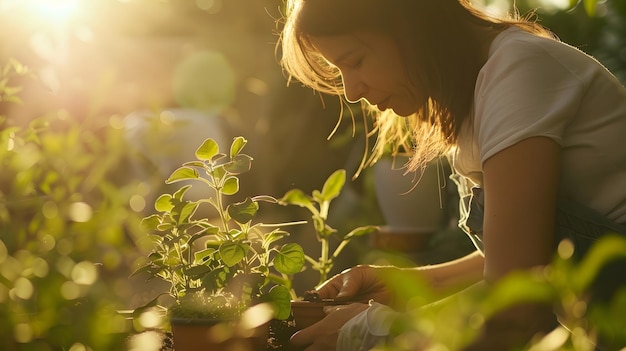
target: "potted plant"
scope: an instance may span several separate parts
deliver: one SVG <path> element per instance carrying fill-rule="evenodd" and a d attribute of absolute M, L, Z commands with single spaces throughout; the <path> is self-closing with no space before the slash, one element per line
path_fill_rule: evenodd
<path fill-rule="evenodd" d="M 344 234 L 340 234 L 337 230 L 329 225 L 328 218 L 331 202 L 338 197 L 345 183 L 346 177 L 346 171 L 341 169 L 332 173 L 325 182 L 321 190 L 315 190 L 309 195 L 298 189 L 293 189 L 287 192 L 279 201 L 282 205 L 296 205 L 307 209 L 310 213 L 315 234 L 321 245 L 321 250 L 317 258 L 305 253 L 304 258 L 313 270 L 319 272 L 318 286 L 327 280 L 337 258 L 346 247 L 353 239 L 376 231 L 378 226 L 364 226 L 358 227 Z M 341 302 L 328 300 L 321 300 L 315 293 L 307 292 L 303 298 L 291 301 L 291 307 L 297 328 L 302 329 L 310 326 L 324 317 L 323 307 L 329 304 L 348 303 L 348 301 Z M 331 251 L 331 239 L 338 239 L 338 245 Z"/>
<path fill-rule="evenodd" d="M 244 344 L 244 349 L 255 349 L 259 338 L 265 346 L 268 334 L 259 337 L 256 326 L 266 330 L 270 319 L 287 319 L 290 315 L 290 302 L 292 295 L 290 276 L 300 271 L 304 264 L 304 254 L 301 246 L 295 243 L 278 245 L 279 241 L 290 234 L 281 227 L 303 222 L 272 224 L 255 223 L 260 201 L 277 203 L 276 199 L 269 196 L 248 197 L 242 202 L 228 202 L 226 198 L 239 192 L 239 175 L 250 170 L 252 158 L 241 152 L 247 142 L 243 137 L 235 137 L 231 145 L 229 155 L 221 153 L 214 139 L 206 139 L 196 151 L 197 160 L 185 163 L 167 179 L 166 183 L 188 182 L 172 194 L 163 194 L 156 200 L 155 207 L 158 212 L 143 219 L 143 227 L 149 233 L 154 246 L 147 263 L 133 274 L 146 274 L 169 282 L 169 295 L 174 301 L 166 308 L 160 308 L 168 314 L 176 351 L 184 351 L 185 340 L 193 340 L 193 348 L 209 349 L 208 342 L 217 343 L 216 349 L 223 350 L 233 343 Z M 211 196 L 195 201 L 186 200 L 185 195 L 191 185 L 202 184 L 213 192 Z M 208 205 L 216 212 L 216 220 L 195 217 L 195 213 L 200 205 Z M 180 330 L 185 326 L 197 330 L 204 326 L 201 337 L 192 337 Z M 135 316 L 145 308 L 158 305 L 158 297 L 146 305 L 134 311 Z M 206 347 L 198 345 L 201 340 L 207 341 Z M 205 331 L 210 325 L 213 329 L 209 332 Z"/>
<path fill-rule="evenodd" d="M 451 186 L 446 186 L 450 172 L 448 162 L 444 157 L 436 158 L 423 168 L 414 172 L 407 172 L 407 166 L 413 153 L 409 151 L 414 147 L 408 133 L 397 145 L 385 145 L 382 155 L 372 166 L 374 186 L 379 207 L 385 223 L 378 232 L 372 235 L 373 246 L 378 248 L 410 253 L 422 251 L 427 247 L 434 234 L 442 230 L 447 224 L 448 190 Z"/>

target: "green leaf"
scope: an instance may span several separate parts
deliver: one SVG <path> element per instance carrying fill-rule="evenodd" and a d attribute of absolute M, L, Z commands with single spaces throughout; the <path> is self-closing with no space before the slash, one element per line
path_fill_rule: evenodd
<path fill-rule="evenodd" d="M 287 204 L 296 205 L 303 207 L 309 208 L 313 206 L 313 204 L 309 198 L 304 192 L 299 189 L 292 189 L 287 192 L 279 201 Z"/>
<path fill-rule="evenodd" d="M 181 265 L 182 262 L 181 257 L 179 257 L 177 252 L 174 250 L 168 252 L 168 256 L 164 257 L 164 264 L 171 267 L 176 268 L 176 267 Z"/>
<path fill-rule="evenodd" d="M 489 316 L 516 304 L 528 302 L 553 303 L 558 296 L 558 293 L 551 284 L 547 282 L 544 276 L 536 272 L 515 272 L 509 274 L 497 283 L 489 292 L 488 296 L 484 301 L 483 307 L 486 314 Z"/>
<path fill-rule="evenodd" d="M 219 147 L 216 141 L 210 138 L 206 139 L 196 151 L 196 157 L 200 160 L 206 161 L 210 160 L 219 153 Z"/>
<path fill-rule="evenodd" d="M 142 230 L 149 232 L 157 229 L 158 225 L 161 223 L 160 218 L 158 215 L 154 214 L 149 216 L 142 219 L 141 222 L 140 227 L 141 225 Z"/>
<path fill-rule="evenodd" d="M 211 272 L 211 268 L 205 265 L 196 265 L 198 266 L 193 266 L 188 268 L 185 270 L 185 274 L 186 274 L 193 279 L 199 279 L 210 272 Z"/>
<path fill-rule="evenodd" d="M 346 176 L 346 172 L 343 168 L 332 173 L 326 181 L 323 186 L 321 193 L 322 198 L 326 201 L 330 201 L 338 196 L 345 183 Z"/>
<path fill-rule="evenodd" d="M 232 161 L 224 165 L 224 167 L 229 173 L 234 174 L 241 174 L 247 172 L 251 169 L 252 160 L 254 160 L 250 156 L 243 154 L 237 154 L 232 160 Z"/>
<path fill-rule="evenodd" d="M 201 161 L 191 161 L 183 163 L 183 166 L 192 167 L 204 168 L 205 167 L 205 163 Z"/>
<path fill-rule="evenodd" d="M 345 235 L 344 240 L 349 240 L 355 237 L 358 237 L 369 234 L 378 230 L 378 226 L 362 226 L 364 227 L 359 227 L 354 229 L 347 234 Z"/>
<path fill-rule="evenodd" d="M 583 3 L 586 13 L 591 17 L 595 16 L 596 8 L 598 0 L 583 0 Z"/>
<path fill-rule="evenodd" d="M 219 230 L 219 227 L 209 224 L 208 226 L 202 225 L 198 225 L 204 228 L 203 230 L 199 232 L 192 235 L 190 239 L 190 243 L 194 242 L 194 241 L 199 239 L 205 237 L 217 234 Z"/>
<path fill-rule="evenodd" d="M 162 295 L 166 295 L 166 293 L 162 293 L 158 295 L 155 298 L 143 305 L 131 311 L 130 314 L 131 315 L 133 319 L 135 319 L 139 318 L 142 313 L 148 309 L 156 307 L 158 307 L 158 300 Z"/>
<path fill-rule="evenodd" d="M 4 93 L 9 96 L 17 94 L 24 88 L 17 86 L 19 87 L 8 87 L 8 86 L 4 88 Z"/>
<path fill-rule="evenodd" d="M 201 278 L 202 286 L 207 288 L 212 291 L 223 286 L 228 276 L 229 268 L 224 266 L 220 266 L 215 268 L 210 272 L 206 274 Z"/>
<path fill-rule="evenodd" d="M 193 179 L 197 179 L 199 176 L 199 174 L 197 170 L 193 168 L 183 166 L 174 171 L 170 176 L 165 182 L 167 184 L 171 184 L 180 181 Z"/>
<path fill-rule="evenodd" d="M 238 155 L 245 146 L 247 144 L 247 140 L 241 136 L 238 136 L 233 139 L 230 150 L 230 158 L 232 159 Z"/>
<path fill-rule="evenodd" d="M 272 196 L 266 195 L 256 195 L 258 196 L 253 196 L 252 199 L 253 201 L 257 202 L 261 201 L 275 204 L 279 203 L 279 200 Z"/>
<path fill-rule="evenodd" d="M 184 195 L 191 187 L 191 185 L 185 185 L 176 191 L 172 196 L 175 201 L 173 201 L 173 203 L 177 202 L 181 202 Z"/>
<path fill-rule="evenodd" d="M 5 96 L 5 97 L 0 96 L 0 100 L 7 102 L 19 104 L 23 104 L 23 101 L 19 96 L 13 95 L 9 96 Z"/>
<path fill-rule="evenodd" d="M 217 181 L 217 180 L 223 178 L 226 174 L 226 170 L 225 170 L 223 165 L 219 165 L 218 167 L 217 165 L 213 167 L 213 169 L 212 174 L 209 174 L 212 180 L 213 179 Z"/>
<path fill-rule="evenodd" d="M 142 275 L 144 274 L 148 275 L 149 280 L 150 279 L 154 277 L 161 271 L 165 268 L 151 263 L 149 263 L 137 269 L 130 274 L 129 277 L 134 277 L 138 275 Z"/>
<path fill-rule="evenodd" d="M 207 248 L 202 250 L 201 250 L 194 253 L 194 263 L 196 264 L 200 264 L 207 260 L 212 258 L 214 254 L 217 250 L 213 248 Z"/>
<path fill-rule="evenodd" d="M 255 217 L 259 207 L 258 203 L 254 202 L 249 197 L 245 201 L 229 205 L 227 211 L 231 218 L 237 222 L 241 224 L 249 223 Z"/>
<path fill-rule="evenodd" d="M 221 257 L 224 263 L 229 267 L 231 267 L 239 263 L 246 255 L 249 249 L 249 245 L 238 242 L 226 242 L 220 245 L 219 252 Z"/>
<path fill-rule="evenodd" d="M 236 194 L 239 190 L 239 179 L 236 177 L 232 177 L 232 176 L 227 178 L 224 182 L 224 184 L 221 190 L 222 193 L 226 195 L 232 195 Z"/>
<path fill-rule="evenodd" d="M 165 231 L 169 230 L 174 227 L 174 224 L 176 223 L 167 222 L 163 222 L 165 223 L 162 223 L 157 226 L 157 230 L 161 231 Z"/>
<path fill-rule="evenodd" d="M 219 248 L 219 247 L 222 243 L 222 241 L 218 240 L 207 240 L 205 243 L 205 247 L 208 248 Z"/>
<path fill-rule="evenodd" d="M 290 235 L 290 233 L 282 230 L 277 229 L 279 230 L 274 230 L 265 236 L 263 246 L 267 248 L 271 246 L 271 244 L 285 237 Z"/>
<path fill-rule="evenodd" d="M 188 221 L 191 216 L 195 213 L 198 207 L 198 203 L 194 202 L 186 202 L 182 207 L 179 213 L 178 219 L 178 223 L 184 223 Z"/>
<path fill-rule="evenodd" d="M 174 206 L 171 200 L 172 200 L 172 196 L 168 194 L 164 194 L 160 196 L 159 197 L 155 202 L 155 209 L 160 212 L 167 212 L 171 211 L 174 207 Z"/>
<path fill-rule="evenodd" d="M 577 282 L 576 287 L 580 293 L 590 286 L 600 270 L 611 261 L 620 258 L 626 258 L 626 238 L 613 234 L 612 235 L 608 235 L 599 240 L 592 246 L 583 259 L 577 269 L 575 276 Z"/>
<path fill-rule="evenodd" d="M 273 262 L 275 267 L 278 272 L 289 275 L 297 273 L 301 271 L 304 265 L 305 261 L 304 252 L 301 246 L 295 243 L 290 243 L 281 247 L 277 254 Z"/>
<path fill-rule="evenodd" d="M 279 320 L 285 320 L 290 317 L 291 313 L 291 296 L 288 288 L 279 285 L 271 288 L 269 292 L 264 296 L 264 299 L 272 304 L 275 310 L 275 318 Z"/>

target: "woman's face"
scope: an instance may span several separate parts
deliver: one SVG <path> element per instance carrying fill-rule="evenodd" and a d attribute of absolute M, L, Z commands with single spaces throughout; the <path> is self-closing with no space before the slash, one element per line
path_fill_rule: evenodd
<path fill-rule="evenodd" d="M 404 62 L 397 46 L 390 37 L 368 32 L 359 32 L 354 34 L 331 36 L 318 36 L 311 37 L 311 42 L 328 61 L 340 70 L 343 82 L 345 96 L 348 101 L 355 102 L 364 99 L 371 105 L 375 105 L 379 110 L 383 111 L 389 108 L 402 117 L 414 114 L 423 103 L 425 99 L 412 83 L 406 71 Z"/>

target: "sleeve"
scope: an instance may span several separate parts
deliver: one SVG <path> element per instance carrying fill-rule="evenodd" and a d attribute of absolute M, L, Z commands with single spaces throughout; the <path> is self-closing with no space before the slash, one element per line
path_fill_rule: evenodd
<path fill-rule="evenodd" d="M 369 308 L 354 317 L 345 324 L 339 331 L 337 346 L 337 351 L 352 351 L 356 350 L 363 351 L 369 350 L 373 348 L 386 340 L 393 321 L 399 313 L 387 306 L 372 301 Z"/>
<path fill-rule="evenodd" d="M 475 93 L 474 126 L 479 150 L 481 164 L 496 153 L 526 138 L 537 136 L 549 137 L 560 144 L 564 143 L 562 137 L 568 122 L 575 116 L 584 92 L 583 82 L 555 55 L 562 52 L 558 47 L 562 43 L 554 42 L 537 43 L 518 40 L 513 40 L 498 48 L 490 57 L 478 76 Z M 551 45 L 556 45 L 553 51 Z"/>

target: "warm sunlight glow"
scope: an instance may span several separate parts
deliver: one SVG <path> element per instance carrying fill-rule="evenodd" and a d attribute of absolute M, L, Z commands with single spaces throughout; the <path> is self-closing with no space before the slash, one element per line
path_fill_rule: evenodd
<path fill-rule="evenodd" d="M 52 21 L 65 21 L 74 14 L 78 6 L 78 0 L 30 0 L 28 2 L 35 12 L 44 19 L 48 19 Z"/>
<path fill-rule="evenodd" d="M 56 23 L 62 23 L 66 21 L 74 15 L 79 5 L 79 0 L 5 0 L 0 2 L 0 10 L 6 11 L 10 9 L 20 9 L 25 11 L 31 21 L 42 21 Z"/>
<path fill-rule="evenodd" d="M 539 0 L 537 6 L 541 7 L 548 11 L 564 10 L 570 7 L 570 0 Z"/>
<path fill-rule="evenodd" d="M 474 3 L 489 13 L 498 16 L 500 16 L 505 14 L 512 9 L 511 7 L 514 2 L 507 0 L 476 0 Z M 529 0 L 527 2 L 529 6 L 536 8 L 541 11 L 553 12 L 559 10 L 565 10 L 571 7 L 570 0 Z"/>

